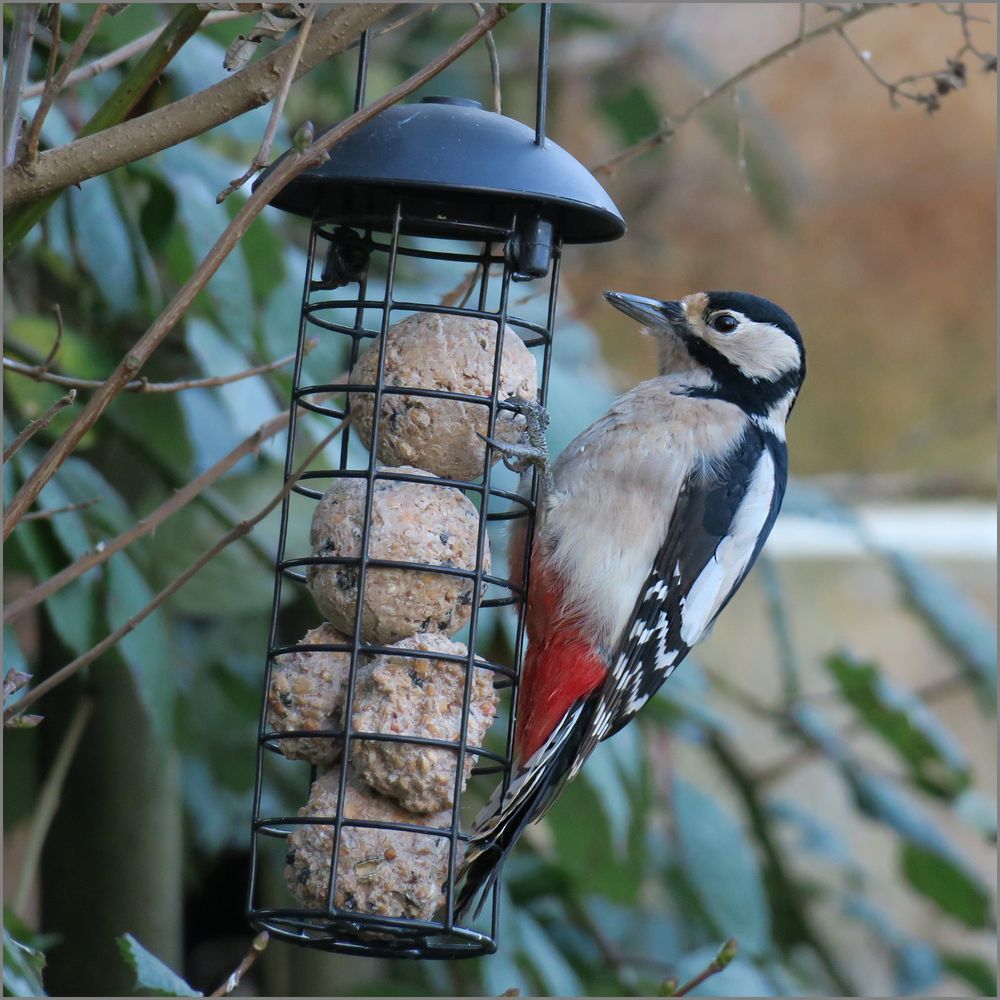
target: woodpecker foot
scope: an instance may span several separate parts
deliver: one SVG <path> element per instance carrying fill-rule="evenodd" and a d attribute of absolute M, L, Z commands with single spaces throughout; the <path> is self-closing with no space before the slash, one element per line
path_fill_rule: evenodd
<path fill-rule="evenodd" d="M 545 408 L 536 402 L 512 395 L 507 401 L 516 412 L 525 418 L 525 429 L 522 435 L 522 440 L 516 443 L 503 442 L 484 435 L 478 435 L 502 455 L 504 464 L 513 471 L 523 474 L 534 468 L 539 469 L 544 487 L 548 493 L 551 486 L 551 472 L 548 460 L 548 450 L 545 434 L 550 418 Z"/>

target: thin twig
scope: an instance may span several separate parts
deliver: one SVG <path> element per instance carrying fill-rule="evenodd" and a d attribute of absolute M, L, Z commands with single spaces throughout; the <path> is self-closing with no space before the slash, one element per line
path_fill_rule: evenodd
<path fill-rule="evenodd" d="M 61 3 L 56 3 L 49 6 L 51 24 L 48 55 L 45 78 L 42 84 L 42 94 L 52 88 L 57 66 L 61 37 Z M 26 142 L 32 162 L 37 154 L 37 146 L 39 135 L 34 133 L 34 119 L 32 129 L 28 134 Z M 34 138 L 34 147 L 30 146 Z M 36 110 L 41 112 L 41 106 Z"/>
<path fill-rule="evenodd" d="M 802 45 L 834 31 L 881 7 L 881 5 L 854 6 L 839 18 L 800 35 L 755 61 L 731 77 L 701 95 L 693 104 L 676 116 L 664 119 L 659 130 L 636 144 L 621 151 L 605 161 L 590 168 L 593 174 L 613 176 L 622 165 L 666 142 L 707 104 L 738 86 L 760 71 L 794 51 Z"/>
<path fill-rule="evenodd" d="M 738 948 L 736 940 L 729 938 L 720 948 L 713 960 L 700 972 L 682 985 L 678 986 L 675 980 L 667 981 L 661 990 L 661 995 L 668 996 L 685 996 L 712 976 L 724 970 L 735 958 Z"/>
<path fill-rule="evenodd" d="M 4 721 L 19 715 L 49 691 L 61 684 L 111 649 L 231 544 L 248 533 L 285 499 L 303 473 L 320 452 L 350 424 L 349 415 L 311 450 L 303 462 L 289 478 L 282 488 L 260 511 L 236 525 L 124 623 L 97 644 L 51 675 L 4 711 Z"/>
<path fill-rule="evenodd" d="M 91 569 L 106 562 L 110 557 L 149 533 L 207 490 L 241 460 L 248 455 L 257 453 L 264 442 L 284 430 L 288 426 L 289 415 L 286 411 L 265 423 L 221 459 L 174 493 L 156 509 L 110 541 L 105 541 L 48 579 L 22 594 L 4 608 L 3 621 L 8 623 L 49 597 Z M 334 380 L 333 384 L 346 380 L 349 374 L 343 373 Z"/>
<path fill-rule="evenodd" d="M 150 111 L 130 117 L 131 110 L 207 15 L 194 4 L 174 5 L 178 12 L 154 43 L 123 76 L 115 93 L 105 101 L 72 142 L 40 153 L 33 173 L 15 167 L 4 172 L 3 192 L 5 257 L 41 215 L 26 210 L 41 201 L 46 209 L 61 190 L 145 157 L 204 133 L 251 110 L 270 103 L 293 42 L 286 42 L 268 55 L 207 88 Z M 315 24 L 299 66 L 299 77 L 348 47 L 351 40 L 386 15 L 392 5 L 383 3 L 337 5 Z M 25 217 L 12 235 L 6 217 L 18 220 L 23 213 Z"/>
<path fill-rule="evenodd" d="M 14 6 L 12 30 L 3 87 L 3 164 L 6 169 L 13 161 L 23 120 L 20 115 L 24 86 L 27 76 L 40 7 L 40 3 L 25 3 Z"/>
<path fill-rule="evenodd" d="M 234 248 L 257 216 L 285 185 L 308 168 L 322 162 L 331 148 L 348 134 L 429 81 L 459 57 L 506 16 L 507 9 L 498 3 L 455 42 L 407 80 L 317 138 L 304 153 L 296 152 L 277 164 L 242 206 L 197 268 L 160 315 L 120 362 L 101 388 L 96 391 L 80 415 L 44 457 L 10 502 L 4 515 L 3 538 L 7 538 L 21 516 L 30 508 L 41 491 L 114 399 L 160 345 Z"/>
<path fill-rule="evenodd" d="M 61 410 L 73 404 L 77 394 L 75 389 L 71 389 L 69 393 L 58 400 L 40 417 L 32 421 L 16 436 L 14 440 L 3 452 L 2 460 L 4 464 L 26 443 L 37 433 L 46 427 Z"/>
<path fill-rule="evenodd" d="M 240 188 L 257 173 L 267 166 L 271 148 L 290 88 L 293 81 L 310 28 L 312 24 L 316 8 L 312 5 L 303 19 L 289 60 L 283 72 L 278 92 L 275 97 L 270 117 L 261 144 L 248 169 L 242 176 L 231 181 L 229 185 L 217 195 L 216 202 L 221 203 L 232 193 Z"/>
<path fill-rule="evenodd" d="M 47 520 L 61 514 L 83 510 L 95 505 L 102 499 L 99 495 L 82 502 L 73 503 L 56 508 L 29 512 L 22 517 L 22 523 L 33 521 Z"/>
<path fill-rule="evenodd" d="M 42 850 L 51 824 L 59 805 L 64 784 L 77 749 L 93 710 L 93 701 L 83 696 L 76 706 L 64 736 L 41 791 L 31 822 L 31 826 L 13 905 L 13 911 L 23 918 L 31 889 L 35 879 Z"/>
<path fill-rule="evenodd" d="M 228 375 L 170 382 L 155 383 L 141 378 L 132 381 L 123 386 L 122 391 L 149 394 L 162 394 L 222 386 L 281 369 L 294 361 L 295 353 L 281 359 Z M 106 383 L 102 380 L 59 375 L 46 370 L 47 365 L 33 366 L 3 356 L 2 363 L 4 369 L 40 381 L 81 390 L 99 389 Z M 311 350 L 319 340 L 312 337 L 304 349 Z"/>
<path fill-rule="evenodd" d="M 152 531 L 202 493 L 247 455 L 256 453 L 262 444 L 287 427 L 289 416 L 286 412 L 271 419 L 233 449 L 225 456 L 172 495 L 152 512 L 110 541 L 103 542 L 51 577 L 18 597 L 4 608 L 4 622 L 8 623 L 61 589 L 94 567 L 103 563 L 116 553 Z"/>
<path fill-rule="evenodd" d="M 487 32 L 484 39 L 489 56 L 493 90 L 493 109 L 495 113 L 500 114 L 502 109 L 501 98 L 501 83 L 499 59 L 498 52 L 492 32 Z M 481 4 L 474 2 L 470 5 L 480 19 L 484 13 Z"/>
<path fill-rule="evenodd" d="M 25 141 L 24 164 L 30 169 L 37 158 L 40 133 L 48 112 L 62 88 L 66 79 L 79 61 L 111 5 L 106 2 L 97 6 L 80 32 L 59 68 L 52 77 L 47 79 L 38 107 L 32 121 Z"/>
<path fill-rule="evenodd" d="M 229 996 L 237 987 L 245 974 L 253 965 L 266 948 L 270 940 L 268 931 L 263 931 L 254 937 L 251 947 L 238 966 L 218 989 L 210 993 L 211 997 Z"/>
<path fill-rule="evenodd" d="M 63 85 L 64 90 L 69 87 L 102 74 L 122 64 L 135 55 L 148 49 L 161 33 L 162 25 L 144 34 L 115 50 L 75 69 L 68 75 Z M 202 23 L 207 25 L 249 16 L 244 11 L 217 11 L 207 15 Z M 44 89 L 44 82 L 37 82 L 29 85 L 22 91 L 25 99 L 41 95 Z"/>
<path fill-rule="evenodd" d="M 57 327 L 56 336 L 54 343 L 42 364 L 42 371 L 47 372 L 57 355 L 63 339 L 64 333 L 64 324 L 60 305 L 57 303 L 53 305 L 53 311 L 55 315 Z"/>

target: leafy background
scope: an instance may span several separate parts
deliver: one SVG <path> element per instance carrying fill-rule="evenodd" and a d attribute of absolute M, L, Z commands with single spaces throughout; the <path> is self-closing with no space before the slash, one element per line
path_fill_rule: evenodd
<path fill-rule="evenodd" d="M 567 250 L 550 399 L 554 452 L 601 412 L 619 389 L 652 372 L 651 348 L 593 295 L 604 286 L 673 296 L 700 287 L 751 287 L 786 304 L 806 332 L 812 369 L 792 426 L 793 482 L 785 510 L 856 534 L 865 553 L 852 561 L 764 559 L 713 635 L 631 726 L 603 747 L 506 867 L 500 953 L 477 962 L 409 964 L 318 955 L 272 943 L 243 988 L 260 994 L 647 994 L 703 970 L 725 938 L 738 940 L 736 960 L 694 992 L 710 995 L 995 995 L 995 588 L 991 562 L 926 561 L 879 545 L 864 530 L 856 505 L 874 499 L 993 500 L 993 341 L 995 78 L 977 75 L 931 119 L 909 105 L 896 112 L 835 36 L 760 74 L 734 101 L 720 100 L 654 154 L 624 167 L 607 183 L 631 225 L 620 244 Z M 46 697 L 39 728 L 5 733 L 5 993 L 50 993 L 210 992 L 231 972 L 251 942 L 242 914 L 256 725 L 277 524 L 272 517 L 221 556 L 82 677 Z M 64 193 L 4 266 L 6 353 L 37 364 L 55 340 L 54 302 L 66 318 L 58 370 L 101 379 L 158 312 L 240 205 L 241 193 L 217 207 L 214 196 L 249 162 L 267 122 L 268 108 Z M 549 133 L 585 163 L 599 162 L 798 29 L 795 5 L 565 5 L 556 7 Z M 5 553 L 8 597 L 130 526 L 286 405 L 288 370 L 229 386 L 160 396 L 122 395 L 39 497 L 41 510 L 101 497 L 94 507 L 19 525 Z M 231 526 L 270 499 L 280 481 L 280 437 L 157 530 L 4 629 L 4 665 L 46 676 L 122 622 Z M 143 373 L 155 381 L 230 373 L 286 355 L 292 348 L 304 262 L 304 225 L 267 209 Z M 899 75 L 943 62 L 956 20 L 930 7 L 878 11 L 850 33 Z M 368 93 L 378 95 L 424 64 L 471 22 L 466 5 L 444 5 L 377 43 Z M 139 110 L 154 108 L 221 80 L 224 47 L 248 21 L 206 27 L 187 43 Z M 505 114 L 532 121 L 535 15 L 529 5 L 499 28 Z M 349 54 L 320 67 L 292 89 L 285 121 L 335 121 L 350 111 L 354 69 Z M 44 786 L 74 716 L 86 722 L 35 877 L 20 887 Z M 77 87 L 48 114 L 43 141 L 66 143 L 114 86 L 116 70 Z M 4 441 L 61 396 L 59 388 L 5 373 Z M 90 51 L 109 51 L 162 22 L 157 6 L 134 4 L 102 24 Z M 490 99 L 488 63 L 479 45 L 427 89 Z M 7 500 L 71 417 L 64 413 L 4 468 Z M 63 4 L 64 37 L 73 38 L 89 7 Z M 986 41 L 995 48 L 993 7 L 973 5 Z M 289 612 L 304 630 L 316 621 L 305 599 Z M 302 804 L 278 785 L 269 791 L 289 810 Z M 29 78 L 44 76 L 42 46 Z M 810 25 L 832 15 L 811 7 Z"/>

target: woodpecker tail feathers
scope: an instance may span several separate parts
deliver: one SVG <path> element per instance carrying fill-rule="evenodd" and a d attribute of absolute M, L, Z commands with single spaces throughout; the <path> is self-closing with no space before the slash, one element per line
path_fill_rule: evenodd
<path fill-rule="evenodd" d="M 478 897 L 473 916 L 477 916 L 497 879 L 503 862 L 526 827 L 543 816 L 570 775 L 579 768 L 578 752 L 596 706 L 596 699 L 591 697 L 581 701 L 570 711 L 541 748 L 519 768 L 505 794 L 499 786 L 475 820 L 466 854 L 457 876 L 464 881 L 456 903 L 456 916 L 461 917 Z"/>

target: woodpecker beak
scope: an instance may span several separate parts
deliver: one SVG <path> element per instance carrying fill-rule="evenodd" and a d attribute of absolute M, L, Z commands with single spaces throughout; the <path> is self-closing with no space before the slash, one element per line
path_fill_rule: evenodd
<path fill-rule="evenodd" d="M 686 316 L 682 303 L 678 301 L 665 301 L 613 291 L 604 292 L 605 299 L 616 308 L 654 331 L 669 330 L 685 322 Z"/>

